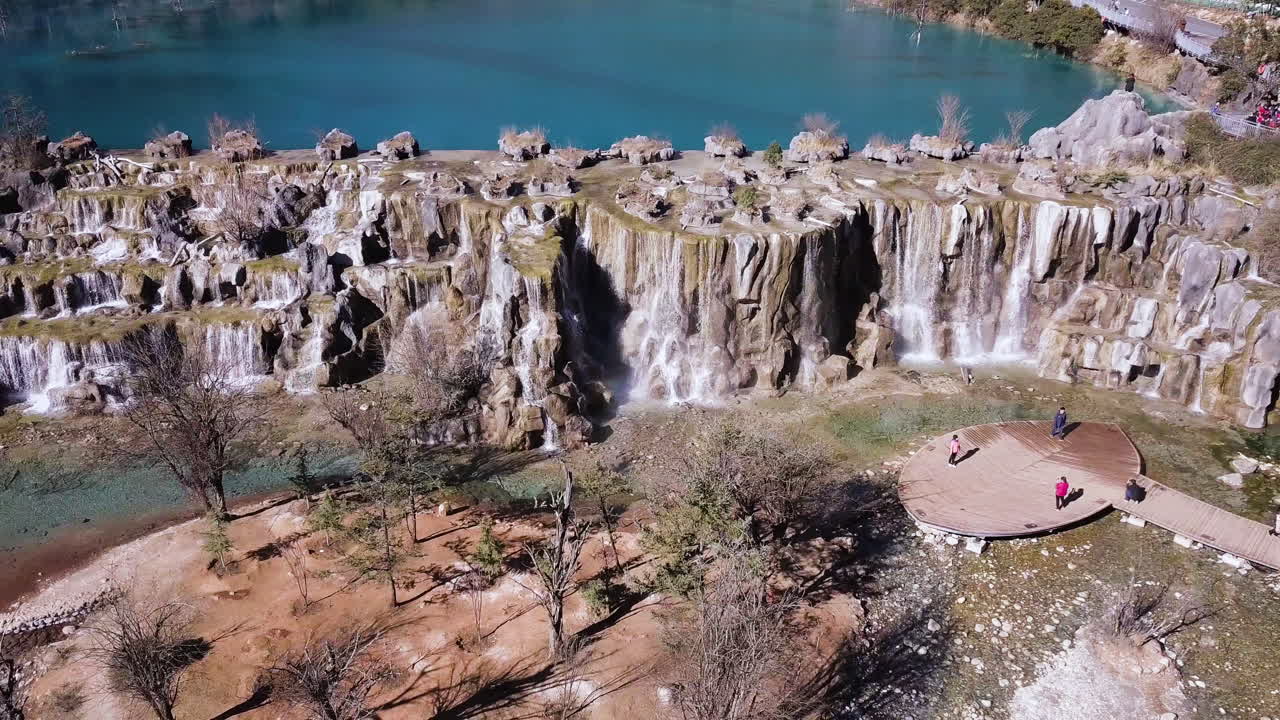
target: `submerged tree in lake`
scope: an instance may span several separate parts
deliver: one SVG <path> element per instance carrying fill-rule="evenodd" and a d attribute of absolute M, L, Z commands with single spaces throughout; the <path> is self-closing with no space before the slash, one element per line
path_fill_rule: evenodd
<path fill-rule="evenodd" d="M 182 344 L 173 328 L 152 327 L 129 337 L 123 345 L 124 361 L 128 368 L 131 399 L 122 413 L 130 432 L 114 449 L 118 454 L 146 466 L 160 468 L 203 504 L 206 512 L 225 517 L 228 513 L 224 483 L 226 472 L 244 465 L 252 454 L 246 444 L 266 412 L 264 401 L 235 377 L 234 370 L 224 358 L 198 342 Z"/>

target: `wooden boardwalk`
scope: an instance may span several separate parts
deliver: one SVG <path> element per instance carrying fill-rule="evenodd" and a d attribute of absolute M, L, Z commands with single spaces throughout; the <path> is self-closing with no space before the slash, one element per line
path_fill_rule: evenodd
<path fill-rule="evenodd" d="M 1141 454 L 1118 425 L 1098 423 L 1072 424 L 1065 440 L 1049 438 L 1050 423 L 1021 421 L 969 427 L 935 438 L 911 458 L 901 472 L 899 495 L 908 513 L 919 522 L 958 534 L 982 537 L 1013 537 L 1037 534 L 1081 523 L 1114 506 L 1166 529 L 1263 566 L 1280 570 L 1280 539 L 1267 535 L 1268 526 L 1229 513 L 1143 476 Z M 1065 475 L 1073 487 L 1073 499 L 1064 510 L 1055 510 L 1053 489 L 1057 478 Z M 1130 477 L 1137 477 L 1147 492 L 1141 504 L 1124 501 L 1124 487 Z M 946 465 L 952 433 L 960 437 L 963 461 L 953 469 Z"/>

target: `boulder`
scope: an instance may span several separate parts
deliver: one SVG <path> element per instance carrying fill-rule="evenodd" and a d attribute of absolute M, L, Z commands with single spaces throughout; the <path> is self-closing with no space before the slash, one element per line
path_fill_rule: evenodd
<path fill-rule="evenodd" d="M 1243 476 L 1239 473 L 1230 473 L 1219 476 L 1217 480 L 1225 485 L 1232 488 L 1239 489 L 1243 487 L 1244 483 Z"/>
<path fill-rule="evenodd" d="M 190 157 L 193 153 L 192 141 L 186 133 L 176 131 L 163 136 L 152 139 L 145 144 L 144 151 L 148 157 L 163 160 Z"/>
<path fill-rule="evenodd" d="M 1170 84 L 1169 89 L 1186 96 L 1199 105 L 1206 106 L 1217 100 L 1219 84 L 1209 72 L 1205 64 L 1190 57 L 1181 57 L 1179 69 L 1174 81 Z"/>
<path fill-rule="evenodd" d="M 514 176 L 500 173 L 489 176 L 481 183 L 480 194 L 486 200 L 492 202 L 505 200 L 518 194 L 519 184 Z"/>
<path fill-rule="evenodd" d="M 670 141 L 657 139 L 642 135 L 638 135 L 620 140 L 612 145 L 607 153 L 610 157 L 626 159 L 631 165 L 641 165 L 655 162 L 672 160 L 675 156 L 675 151 Z"/>
<path fill-rule="evenodd" d="M 524 131 L 518 131 L 514 129 L 508 129 L 503 131 L 499 139 L 499 150 L 514 160 L 523 162 L 547 154 L 550 148 L 544 132 L 540 129 L 535 128 Z"/>
<path fill-rule="evenodd" d="M 901 166 L 911 161 L 911 157 L 906 146 L 900 143 L 882 144 L 868 144 L 861 151 L 862 158 L 883 162 L 891 166 Z"/>
<path fill-rule="evenodd" d="M 353 136 L 339 129 L 335 128 L 329 131 L 318 143 L 315 148 L 317 154 L 322 161 L 334 161 L 353 158 L 360 154 L 358 146 Z"/>
<path fill-rule="evenodd" d="M 1252 474 L 1258 470 L 1259 464 L 1257 461 L 1241 454 L 1239 454 L 1229 462 L 1234 471 L 1242 475 Z"/>
<path fill-rule="evenodd" d="M 213 152 L 224 161 L 234 163 L 260 159 L 266 155 L 261 142 L 254 133 L 237 129 L 226 132 L 213 146 Z"/>
<path fill-rule="evenodd" d="M 389 161 L 396 161 L 410 159 L 418 156 L 421 152 L 419 144 L 415 137 L 408 131 L 403 131 L 388 139 L 379 142 L 376 147 L 376 153 Z"/>
<path fill-rule="evenodd" d="M 465 181 L 449 173 L 441 171 L 433 171 L 426 176 L 423 185 L 424 191 L 428 194 L 448 198 L 455 198 L 465 196 L 470 190 Z"/>
<path fill-rule="evenodd" d="M 859 320 L 856 324 L 855 338 L 851 343 L 852 347 L 853 361 L 857 368 L 861 370 L 868 370 L 892 362 L 893 356 L 892 348 L 895 337 L 893 329 L 869 320 Z"/>
<path fill-rule="evenodd" d="M 804 173 L 811 182 L 832 192 L 836 192 L 840 190 L 840 180 L 831 162 L 824 161 L 815 163 Z"/>
<path fill-rule="evenodd" d="M 77 130 L 75 134 L 59 142 L 48 144 L 47 149 L 47 155 L 62 163 L 71 163 L 89 159 L 98 147 L 97 143 L 90 137 Z"/>
<path fill-rule="evenodd" d="M 766 185 L 776 186 L 785 184 L 788 180 L 791 174 L 788 168 L 780 166 L 772 166 L 766 165 L 759 171 L 758 176 L 759 181 Z"/>
<path fill-rule="evenodd" d="M 735 136 L 727 135 L 714 135 L 704 137 L 704 153 L 714 157 L 744 157 L 748 152 L 744 142 Z"/>
<path fill-rule="evenodd" d="M 665 200 L 651 189 L 639 183 L 632 181 L 621 184 L 615 194 L 615 200 L 622 209 L 627 213 L 645 220 L 650 220 L 660 216 L 667 210 L 667 204 Z"/>
<path fill-rule="evenodd" d="M 807 198 L 801 190 L 786 190 L 774 193 L 769 205 L 771 215 L 780 219 L 792 221 L 801 221 L 809 207 Z"/>
<path fill-rule="evenodd" d="M 96 414 L 102 412 L 106 406 L 106 389 L 92 380 L 92 373 L 86 373 L 90 379 L 80 381 L 70 385 L 49 389 L 48 394 L 50 409 L 56 412 L 65 412 L 78 415 L 87 414 Z"/>
<path fill-rule="evenodd" d="M 567 148 L 557 148 L 550 151 L 549 160 L 556 165 L 570 170 L 588 167 L 598 161 L 600 157 L 600 152 L 597 148 L 588 150 L 571 147 Z"/>
<path fill-rule="evenodd" d="M 839 355 L 831 355 L 821 362 L 816 369 L 815 389 L 829 389 L 833 388 L 849 379 L 852 365 L 850 358 Z"/>
<path fill-rule="evenodd" d="M 681 209 L 680 222 L 682 228 L 692 227 L 697 228 L 705 228 L 719 223 L 720 219 L 711 204 L 699 197 L 691 200 Z"/>
<path fill-rule="evenodd" d="M 570 196 L 574 193 L 576 184 L 574 178 L 565 167 L 548 164 L 533 173 L 528 185 L 528 193 L 532 196 L 543 196 L 566 197 Z"/>
<path fill-rule="evenodd" d="M 1028 144 L 1033 157 L 1058 161 L 1070 161 L 1083 166 L 1116 165 L 1142 165 L 1159 156 L 1180 159 L 1185 156 L 1185 123 L 1191 112 L 1177 112 L 1154 116 L 1148 116 L 1143 98 L 1136 93 L 1117 90 L 1104 98 L 1088 100 L 1074 113 L 1058 126 L 1039 130 L 1031 136 Z"/>
<path fill-rule="evenodd" d="M 965 168 L 958 176 L 947 174 L 941 175 L 935 188 L 938 192 L 957 195 L 964 195 L 970 192 L 989 195 L 998 195 L 1001 190 L 998 179 L 994 174 L 975 170 L 971 168 Z"/>
<path fill-rule="evenodd" d="M 728 158 L 722 162 L 718 171 L 737 185 L 745 185 L 755 181 L 756 175 L 753 171 L 746 167 L 742 161 L 735 158 Z"/>
<path fill-rule="evenodd" d="M 913 135 L 908 144 L 909 150 L 949 162 L 966 158 L 973 152 L 973 146 L 972 142 L 948 140 L 939 136 L 929 136 L 918 134 Z"/>
<path fill-rule="evenodd" d="M 733 182 L 727 176 L 717 171 L 708 171 L 699 175 L 687 184 L 689 193 L 711 203 L 727 203 L 733 191 Z"/>
<path fill-rule="evenodd" d="M 986 163 L 1012 165 L 1023 161 L 1025 155 L 1029 154 L 1029 148 L 1025 146 L 1011 147 L 1004 145 L 998 145 L 990 143 L 984 143 L 979 147 L 978 154 L 979 159 Z"/>
<path fill-rule="evenodd" d="M 805 131 L 799 133 L 792 138 L 787 149 L 784 154 L 786 160 L 794 162 L 816 162 L 841 160 L 847 157 L 849 151 L 847 138 L 822 131 L 815 132 Z"/>
<path fill-rule="evenodd" d="M 1013 185 L 1015 191 L 1035 196 L 1061 200 L 1066 197 L 1064 180 L 1059 174 L 1053 163 L 1043 162 L 1026 162 L 1020 166 L 1018 175 Z"/>

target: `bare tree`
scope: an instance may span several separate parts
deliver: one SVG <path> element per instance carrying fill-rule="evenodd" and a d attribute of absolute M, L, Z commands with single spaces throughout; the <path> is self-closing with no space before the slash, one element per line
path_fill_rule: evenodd
<path fill-rule="evenodd" d="M 27 97 L 11 94 L 4 97 L 0 120 L 0 170 L 17 170 L 44 167 L 48 162 L 48 157 L 37 141 L 46 132 L 47 118 Z"/>
<path fill-rule="evenodd" d="M 126 596 L 111 605 L 102 624 L 89 628 L 93 643 L 88 655 L 104 672 L 108 687 L 113 693 L 148 706 L 159 720 L 175 720 L 174 707 L 190 675 L 191 666 L 207 652 L 209 646 L 191 633 L 192 610 L 189 606 L 178 603 L 167 603 L 150 606 Z"/>
<path fill-rule="evenodd" d="M 595 502 L 606 530 L 606 534 L 612 556 L 614 574 L 621 577 L 622 569 L 616 539 L 616 528 L 620 515 L 611 500 L 630 491 L 630 487 L 625 478 L 617 471 L 599 464 L 580 474 L 579 483 L 583 489 Z"/>
<path fill-rule="evenodd" d="M 1152 5 L 1149 15 L 1151 25 L 1150 29 L 1137 31 L 1135 35 L 1143 44 L 1162 52 L 1172 52 L 1177 49 L 1176 34 L 1185 27 L 1188 12 L 1180 6 L 1170 2 L 1160 2 Z"/>
<path fill-rule="evenodd" d="M 739 553 L 720 566 L 706 589 L 695 597 L 692 609 L 675 617 L 666 629 L 665 641 L 671 653 L 676 702 L 684 720 L 780 720 L 797 716 L 793 711 L 795 688 L 787 680 L 795 675 L 795 646 L 787 622 L 794 605 L 790 600 L 771 601 L 764 582 L 747 554 Z"/>
<path fill-rule="evenodd" d="M 970 131 L 971 115 L 969 109 L 963 106 L 958 96 L 948 93 L 939 97 L 936 107 L 939 118 L 939 137 L 946 141 L 954 143 L 962 143 L 967 141 Z"/>
<path fill-rule="evenodd" d="M 1130 639 L 1140 646 L 1152 641 L 1162 641 L 1167 637 L 1189 627 L 1214 614 L 1214 610 L 1189 593 L 1182 595 L 1175 604 L 1169 601 L 1169 583 L 1136 583 L 1131 580 L 1114 602 L 1108 612 L 1109 626 L 1114 635 Z"/>
<path fill-rule="evenodd" d="M 244 171 L 243 165 L 235 165 L 232 182 L 218 187 L 216 198 L 211 204 L 217 207 L 219 212 L 210 220 L 213 232 L 251 257 L 258 258 L 264 254 L 263 243 L 267 228 L 266 211 L 269 200 L 266 177 Z"/>
<path fill-rule="evenodd" d="M 580 567 L 581 550 L 587 538 L 589 525 L 575 521 L 572 506 L 574 480 L 572 472 L 564 464 L 565 487 L 562 493 L 553 495 L 552 504 L 555 512 L 556 528 L 554 536 L 542 547 L 526 546 L 526 551 L 531 560 L 538 582 L 537 588 L 524 587 L 533 593 L 537 602 L 548 616 L 548 650 L 553 659 L 565 656 L 564 601 L 572 587 L 573 579 Z"/>
<path fill-rule="evenodd" d="M 27 688 L 19 671 L 19 659 L 17 653 L 6 641 L 6 637 L 0 634 L 0 720 L 24 720 L 25 716 L 24 710 Z"/>
<path fill-rule="evenodd" d="M 309 596 L 309 581 L 310 575 L 307 560 L 307 551 L 295 543 L 290 543 L 280 547 L 280 554 L 289 571 L 290 576 L 293 580 L 301 603 L 300 611 L 303 615 L 309 610 L 311 603 Z"/>
<path fill-rule="evenodd" d="M 825 113 L 817 112 L 804 115 L 801 122 L 803 128 L 807 131 L 818 135 L 829 136 L 834 136 L 838 129 L 839 123 L 833 120 Z"/>
<path fill-rule="evenodd" d="M 414 314 L 406 324 L 388 356 L 389 370 L 410 378 L 411 409 L 417 421 L 428 426 L 435 422 L 457 416 L 466 410 L 468 403 L 479 395 L 481 389 L 488 381 L 495 359 L 492 353 L 474 343 L 468 343 L 463 336 L 464 330 L 443 312 L 435 313 L 420 311 Z"/>
<path fill-rule="evenodd" d="M 173 328 L 153 326 L 129 337 L 123 344 L 123 357 L 130 371 L 129 384 L 131 399 L 122 414 L 133 431 L 116 449 L 140 462 L 162 468 L 203 505 L 207 512 L 226 517 L 227 511 L 224 481 L 225 473 L 247 460 L 247 451 L 242 442 L 251 436 L 266 411 L 264 403 L 248 388 L 236 382 L 231 365 L 219 355 L 207 351 L 199 341 L 183 345 Z"/>
<path fill-rule="evenodd" d="M 374 647 L 381 637 L 381 633 L 368 627 L 309 641 L 302 649 L 287 655 L 268 670 L 273 697 L 292 707 L 300 709 L 316 720 L 364 720 L 375 716 L 375 711 L 368 707 L 370 696 L 394 676 L 390 668 L 375 656 Z"/>

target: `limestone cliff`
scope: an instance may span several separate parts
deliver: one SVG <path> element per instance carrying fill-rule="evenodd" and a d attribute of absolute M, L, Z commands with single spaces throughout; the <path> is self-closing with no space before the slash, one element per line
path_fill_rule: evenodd
<path fill-rule="evenodd" d="M 170 323 L 198 350 L 225 360 L 246 383 L 272 380 L 292 392 L 354 382 L 380 371 L 409 326 L 447 322 L 495 361 L 489 385 L 466 414 L 436 432 L 446 441 L 485 439 L 514 446 L 575 445 L 592 431 L 587 418 L 627 398 L 711 403 L 741 389 L 789 386 L 820 392 L 863 368 L 899 359 L 1032 364 L 1047 377 L 1149 394 L 1256 428 L 1266 423 L 1280 370 L 1280 303 L 1272 286 L 1251 277 L 1248 254 L 1227 242 L 1248 223 L 1249 209 L 1190 180 L 1139 178 L 1108 188 L 1066 183 L 1058 201 L 1012 192 L 967 194 L 965 183 L 938 180 L 980 167 L 987 188 L 1008 187 L 1014 178 L 1008 168 L 917 159 L 910 174 L 859 158 L 797 175 L 763 165 L 758 156 L 724 162 L 695 152 L 667 162 L 662 173 L 611 159 L 562 179 L 568 196 L 531 197 L 519 191 L 546 167 L 511 163 L 495 153 L 442 153 L 400 160 L 368 155 L 326 163 L 300 150 L 231 166 L 207 155 L 137 164 L 73 163 L 55 186 L 45 177 L 11 179 L 19 205 L 0 217 L 0 385 L 9 396 L 45 408 L 100 406 L 119 399 L 119 341 L 149 323 Z M 237 238 L 231 218 L 247 186 L 252 192 L 253 242 Z M 500 174 L 514 190 L 486 200 L 473 191 Z M 749 195 L 707 192 L 745 185 L 756 189 Z M 633 199 L 651 198 L 638 213 Z"/>

